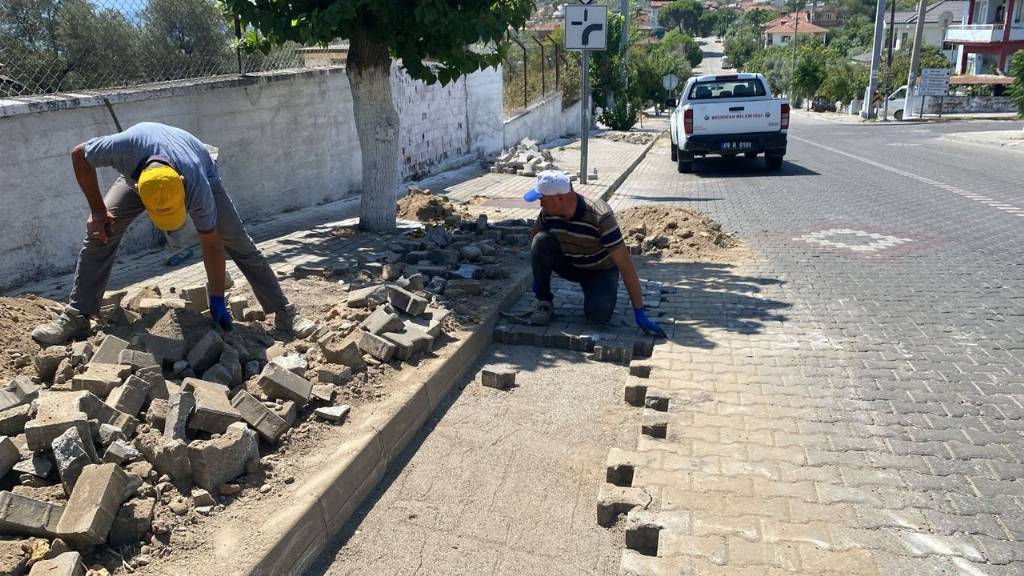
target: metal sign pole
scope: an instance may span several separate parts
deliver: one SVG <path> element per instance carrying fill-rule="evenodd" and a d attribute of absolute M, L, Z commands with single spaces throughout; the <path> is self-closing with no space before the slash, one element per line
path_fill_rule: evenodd
<path fill-rule="evenodd" d="M 589 78 L 589 50 L 584 49 L 582 52 L 582 64 L 580 89 L 581 101 L 581 159 L 579 180 L 581 185 L 587 183 L 588 138 L 589 132 L 589 97 L 590 93 Z"/>

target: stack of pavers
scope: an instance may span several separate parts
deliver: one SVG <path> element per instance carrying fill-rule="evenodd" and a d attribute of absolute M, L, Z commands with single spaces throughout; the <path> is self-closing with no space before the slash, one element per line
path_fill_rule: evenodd
<path fill-rule="evenodd" d="M 524 138 L 518 145 L 502 152 L 491 167 L 489 172 L 513 174 L 532 177 L 541 171 L 558 169 L 551 154 L 550 150 L 540 148 L 536 141 Z"/>

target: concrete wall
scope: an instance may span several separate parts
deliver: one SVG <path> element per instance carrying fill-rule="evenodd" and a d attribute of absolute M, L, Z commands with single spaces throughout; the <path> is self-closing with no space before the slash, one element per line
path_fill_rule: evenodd
<path fill-rule="evenodd" d="M 504 148 L 513 147 L 525 137 L 540 142 L 544 142 L 567 136 L 579 134 L 579 102 L 565 110 L 562 109 L 562 97 L 561 92 L 557 92 L 504 122 Z"/>
<path fill-rule="evenodd" d="M 253 77 L 209 79 L 160 87 L 119 91 L 107 95 L 124 128 L 146 119 L 182 127 L 220 150 L 219 162 L 226 186 L 243 218 L 253 218 L 314 205 L 357 192 L 361 184 L 361 155 L 352 115 L 352 100 L 347 76 L 341 67 L 264 74 Z M 71 170 L 68 152 L 75 145 L 94 136 L 117 131 L 100 97 L 88 95 L 61 96 L 0 101 L 0 204 L 11 208 L 0 213 L 0 290 L 23 282 L 72 270 L 82 240 L 87 209 Z M 400 132 L 402 176 L 410 177 L 444 169 L 498 152 L 501 146 L 501 71 L 481 71 L 446 87 L 424 85 L 396 72 L 393 78 L 394 97 L 404 123 Z M 138 220 L 121 247 L 125 253 L 159 246 L 161 239 L 144 217 Z M 104 189 L 115 179 L 114 171 L 105 168 L 100 175 Z"/>
<path fill-rule="evenodd" d="M 947 114 L 970 113 L 1008 113 L 1017 112 L 1017 108 L 1008 96 L 947 96 L 943 98 L 931 97 L 925 97 L 925 114 L 938 114 L 940 110 L 940 99 L 942 113 Z M 915 110 L 919 109 L 919 105 L 915 105 Z"/>

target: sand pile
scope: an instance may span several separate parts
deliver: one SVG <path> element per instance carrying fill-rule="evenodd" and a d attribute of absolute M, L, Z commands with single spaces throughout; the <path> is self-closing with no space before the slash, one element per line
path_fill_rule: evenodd
<path fill-rule="evenodd" d="M 618 222 L 632 253 L 670 258 L 703 259 L 720 257 L 731 248 L 737 246 L 738 242 L 733 235 L 723 232 L 720 224 L 704 214 L 684 208 L 651 205 L 629 208 L 617 214 Z"/>
<path fill-rule="evenodd" d="M 31 366 L 34 357 L 40 350 L 40 346 L 30 339 L 30 332 L 38 325 L 50 321 L 54 316 L 53 311 L 61 311 L 62 305 L 54 301 L 33 296 L 26 297 L 0 297 L 0 382 L 5 383 L 8 378 L 23 372 L 26 368 Z"/>
<path fill-rule="evenodd" d="M 408 194 L 397 202 L 398 219 L 415 220 L 426 222 L 453 221 L 461 219 L 455 207 L 446 197 L 434 195 L 429 189 L 423 189 L 413 186 L 408 189 Z"/>

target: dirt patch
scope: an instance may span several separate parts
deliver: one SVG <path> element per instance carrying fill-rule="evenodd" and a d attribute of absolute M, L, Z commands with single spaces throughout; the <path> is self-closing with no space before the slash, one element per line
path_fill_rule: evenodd
<path fill-rule="evenodd" d="M 398 219 L 417 220 L 423 222 L 436 222 L 441 221 L 453 224 L 460 219 L 461 214 L 451 202 L 446 197 L 434 195 L 429 189 L 423 189 L 413 186 L 408 189 L 408 194 L 397 202 Z"/>
<path fill-rule="evenodd" d="M 62 305 L 52 300 L 33 296 L 24 297 L 0 297 L 0 383 L 6 383 L 7 379 L 20 374 L 35 375 L 35 370 L 31 367 L 33 358 L 40 351 L 40 346 L 31 339 L 30 334 L 35 327 L 49 321 L 62 309 Z"/>
<path fill-rule="evenodd" d="M 731 250 L 739 246 L 740 242 L 731 234 L 724 232 L 720 224 L 708 216 L 686 208 L 653 205 L 633 207 L 617 213 L 618 222 L 632 253 L 664 258 L 698 260 L 722 260 L 728 258 Z"/>

